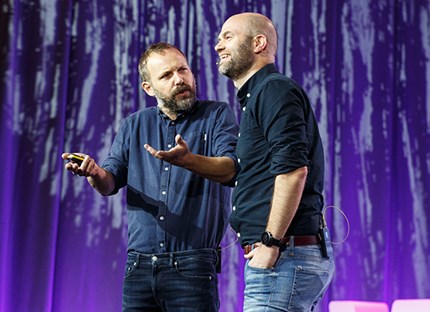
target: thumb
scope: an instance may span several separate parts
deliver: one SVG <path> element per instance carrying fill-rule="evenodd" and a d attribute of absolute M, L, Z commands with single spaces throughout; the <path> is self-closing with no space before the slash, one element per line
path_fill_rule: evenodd
<path fill-rule="evenodd" d="M 67 158 L 71 153 L 64 153 L 61 155 L 62 159 L 66 160 Z"/>
<path fill-rule="evenodd" d="M 177 145 L 181 145 L 184 144 L 184 140 L 182 138 L 180 134 L 177 134 L 175 138 L 176 143 Z"/>
<path fill-rule="evenodd" d="M 244 258 L 247 259 L 252 259 L 254 255 L 255 251 L 255 249 L 252 250 L 247 254 L 244 255 Z"/>

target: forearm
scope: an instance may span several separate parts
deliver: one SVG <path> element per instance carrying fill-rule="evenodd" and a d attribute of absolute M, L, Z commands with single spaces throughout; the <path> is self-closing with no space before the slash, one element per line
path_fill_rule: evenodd
<path fill-rule="evenodd" d="M 187 169 L 196 174 L 208 179 L 221 183 L 226 183 L 230 181 L 234 177 L 236 173 L 236 169 L 234 161 L 229 157 L 225 156 L 221 157 L 209 157 L 196 154 L 190 154 L 190 157 L 182 166 Z"/>
<path fill-rule="evenodd" d="M 292 172 L 276 176 L 270 214 L 266 228 L 275 238 L 280 239 L 284 236 L 298 208 L 305 184 L 307 173 L 307 167 L 302 167 Z M 279 255 L 279 248 L 275 246 L 270 246 L 262 245 L 255 249 L 245 256 L 247 259 L 251 259 L 249 263 L 250 266 L 261 268 L 272 268 L 275 264 Z"/>
<path fill-rule="evenodd" d="M 275 179 L 274 191 L 272 201 L 272 205 L 266 229 L 272 233 L 274 237 L 279 238 L 284 236 L 298 208 L 302 195 L 306 180 L 307 172 L 307 167 L 303 167 L 286 174 L 278 175 Z"/>
<path fill-rule="evenodd" d="M 232 180 L 236 173 L 236 169 L 235 162 L 231 158 L 226 156 L 216 157 L 210 157 L 192 153 L 188 147 L 187 143 L 182 138 L 179 133 L 175 138 L 177 145 L 169 150 L 168 151 L 158 150 L 155 149 L 148 144 L 143 145 L 146 150 L 155 157 L 161 160 L 166 161 L 176 166 L 182 167 L 202 177 L 221 183 L 227 183 Z"/>
<path fill-rule="evenodd" d="M 113 176 L 111 173 L 98 166 L 97 165 L 95 169 L 94 167 L 94 173 L 90 176 L 87 177 L 87 180 L 92 187 L 96 190 L 102 195 L 105 196 L 110 195 L 113 191 L 115 187 L 115 184 Z"/>

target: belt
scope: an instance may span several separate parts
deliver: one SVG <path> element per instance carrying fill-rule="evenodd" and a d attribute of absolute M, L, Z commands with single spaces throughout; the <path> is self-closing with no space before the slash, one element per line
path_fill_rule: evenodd
<path fill-rule="evenodd" d="M 315 235 L 306 235 L 304 236 L 288 236 L 283 239 L 286 241 L 284 245 L 281 245 L 281 247 L 285 247 L 290 245 L 290 241 L 291 237 L 292 237 L 294 242 L 294 246 L 319 245 L 318 244 L 320 243 L 320 239 Z M 257 243 L 250 245 L 246 245 L 243 247 L 245 255 L 247 254 L 253 249 L 259 246 L 261 246 L 261 243 Z"/>

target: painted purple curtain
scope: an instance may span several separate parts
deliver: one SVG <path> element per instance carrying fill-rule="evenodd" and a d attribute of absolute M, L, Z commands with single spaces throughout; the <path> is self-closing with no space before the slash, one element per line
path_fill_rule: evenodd
<path fill-rule="evenodd" d="M 121 287 L 126 255 L 127 224 L 123 193 L 108 198 L 98 195 L 83 178 L 74 177 L 63 170 L 64 164 L 60 157 L 62 151 L 80 151 L 91 154 L 99 163 L 105 158 L 120 123 L 127 115 L 142 107 L 155 105 L 154 99 L 145 96 L 139 85 L 137 65 L 140 54 L 151 42 L 166 41 L 175 44 L 184 51 L 195 74 L 200 98 L 217 99 L 229 102 L 240 117 L 233 83 L 218 74 L 216 67 L 217 56 L 213 48 L 223 21 L 232 14 L 247 11 L 260 12 L 270 17 L 277 27 L 279 38 L 277 64 L 280 70 L 300 83 L 308 93 L 318 118 L 326 152 L 326 215 L 335 245 L 337 271 L 334 280 L 318 310 L 326 312 L 329 300 L 347 299 L 385 301 L 389 304 L 397 298 L 430 298 L 430 97 L 430 2 L 426 0 L 289 0 L 182 0 L 127 0 L 0 0 L 0 152 L 0 312 L 42 311 L 63 312 L 86 311 L 121 311 Z M 221 312 L 241 311 L 243 284 L 243 254 L 232 231 L 228 231 L 223 243 L 223 270 L 220 276 Z"/>

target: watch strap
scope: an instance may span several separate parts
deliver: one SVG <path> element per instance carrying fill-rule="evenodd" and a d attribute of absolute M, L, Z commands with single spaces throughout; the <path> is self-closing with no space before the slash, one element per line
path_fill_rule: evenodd
<path fill-rule="evenodd" d="M 263 244 L 270 247 L 271 246 L 275 246 L 280 247 L 284 245 L 285 245 L 288 240 L 288 238 L 287 237 L 283 237 L 280 239 L 275 238 L 270 231 L 265 231 L 262 235 L 262 240 L 261 238 L 262 244 Z"/>

